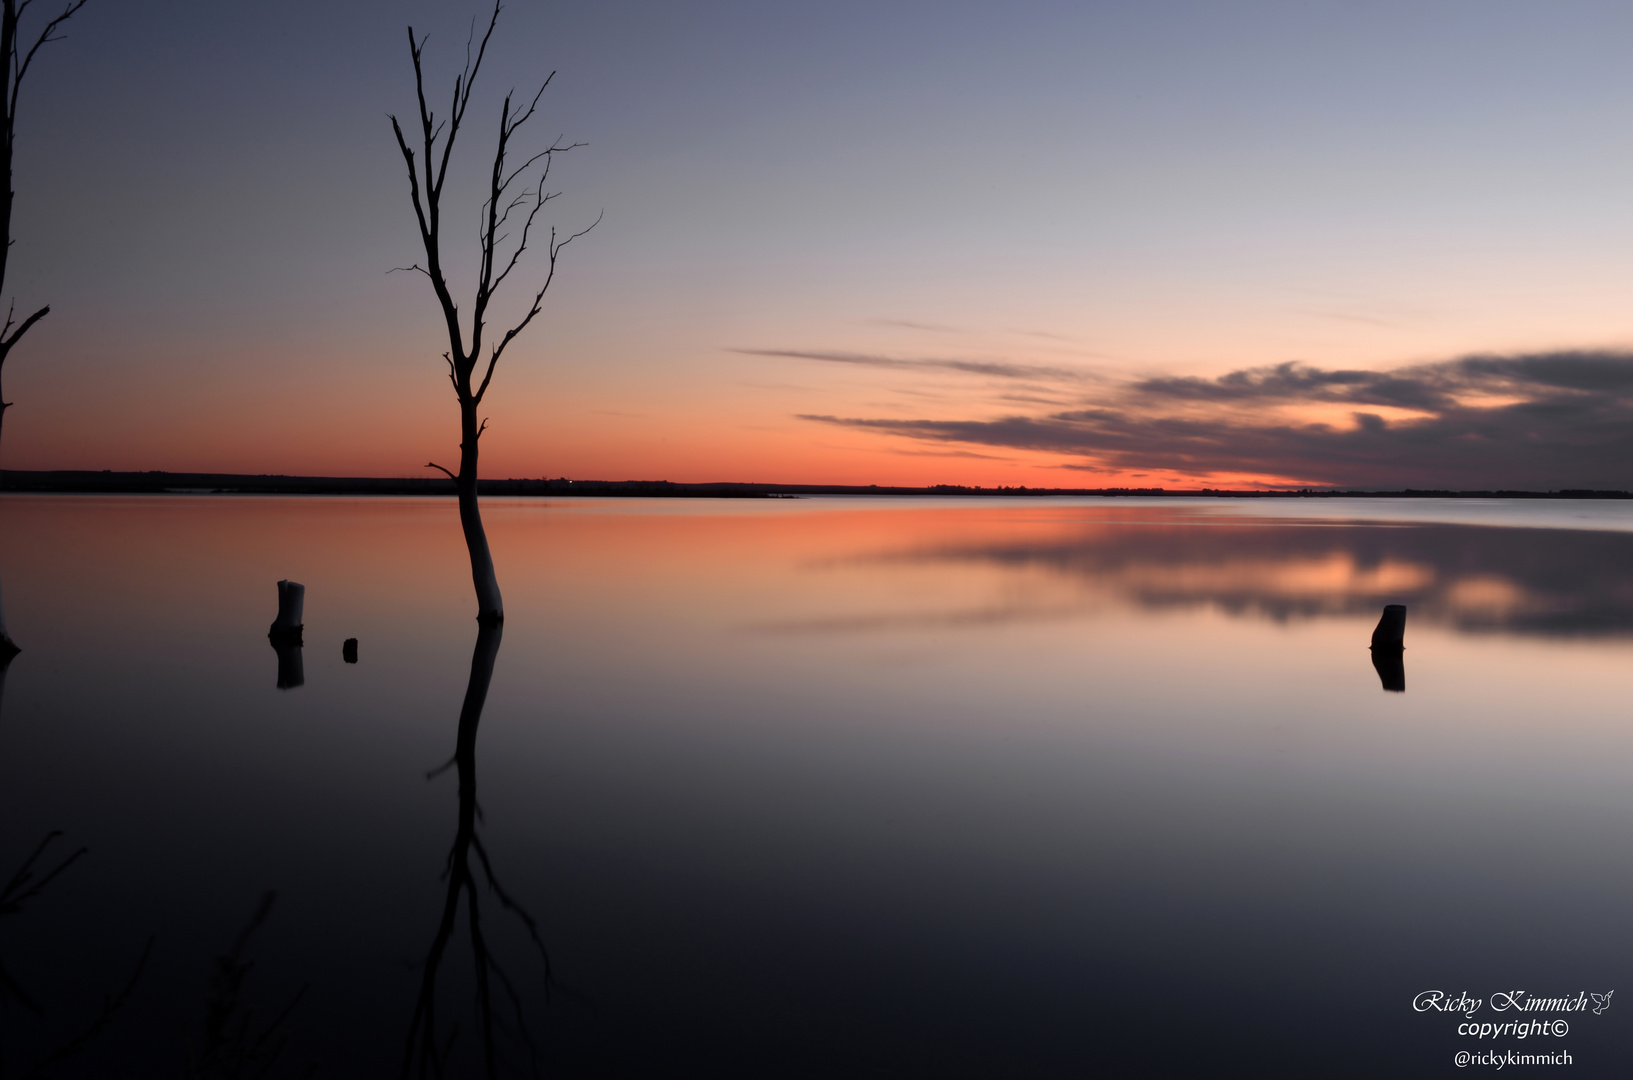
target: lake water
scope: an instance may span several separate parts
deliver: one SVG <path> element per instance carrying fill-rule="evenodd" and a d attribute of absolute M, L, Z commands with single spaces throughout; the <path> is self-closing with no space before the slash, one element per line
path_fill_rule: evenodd
<path fill-rule="evenodd" d="M 501 637 L 481 640 L 452 500 L 8 496 L 0 500 L 0 572 L 8 628 L 23 648 L 0 684 L 0 881 L 56 829 L 31 883 L 83 845 L 88 852 L 0 917 L 0 1062 L 9 1076 L 65 1052 L 46 1075 L 137 1076 L 319 1075 L 843 1077 L 1454 1076 L 1457 1051 L 1572 1055 L 1571 1077 L 1627 1076 L 1633 996 L 1633 503 L 1341 500 L 530 500 L 484 504 L 508 614 Z M 1403 693 L 1384 691 L 1367 645 L 1384 603 L 1408 604 Z M 281 577 L 307 586 L 299 677 L 266 640 Z M 1614 1007 L 1537 1014 L 1498 1009 L 1494 993 L 1552 998 L 1619 991 Z M 1478 1038 L 1457 1027 L 1517 1018 L 1566 1022 L 1564 1034 Z M 1412 1008 L 1432 990 L 1482 1000 L 1473 1017 Z M 465 700 L 474 680 L 493 662 L 486 703 Z"/>

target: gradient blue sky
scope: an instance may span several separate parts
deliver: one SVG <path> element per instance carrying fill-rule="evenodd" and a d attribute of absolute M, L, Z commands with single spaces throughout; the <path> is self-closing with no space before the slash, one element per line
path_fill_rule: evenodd
<path fill-rule="evenodd" d="M 485 475 L 905 483 L 1633 486 L 1633 148 L 1633 71 L 1625 61 L 1633 14 L 1626 4 L 549 4 L 512 0 L 479 85 L 448 200 L 466 281 L 474 252 L 476 195 L 501 95 L 558 71 L 535 135 L 588 142 L 558 164 L 561 226 L 606 220 L 568 253 L 541 318 L 507 355 L 490 398 Z M 437 314 L 423 279 L 385 272 L 417 257 L 402 168 L 385 115 L 414 107 L 404 25 L 427 32 L 433 102 L 445 97 L 478 3 L 226 3 L 92 0 L 29 75 L 19 122 L 16 244 L 8 290 L 54 312 L 6 362 L 6 467 L 123 468 L 401 475 L 455 454 L 458 418 L 440 365 Z"/>

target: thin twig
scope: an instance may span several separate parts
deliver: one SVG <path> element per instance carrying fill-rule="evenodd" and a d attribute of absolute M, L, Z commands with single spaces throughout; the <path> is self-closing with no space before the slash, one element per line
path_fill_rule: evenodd
<path fill-rule="evenodd" d="M 121 991 L 112 998 L 104 998 L 102 1010 L 95 1020 L 80 1034 L 33 1066 L 25 1076 L 25 1080 L 42 1074 L 50 1067 L 80 1052 L 104 1030 L 129 999 L 145 969 L 156 939 L 150 936 L 133 973 Z"/>

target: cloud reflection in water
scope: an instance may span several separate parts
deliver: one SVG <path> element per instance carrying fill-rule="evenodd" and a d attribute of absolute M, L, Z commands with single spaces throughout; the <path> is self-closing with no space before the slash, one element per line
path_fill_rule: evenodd
<path fill-rule="evenodd" d="M 1014 579 L 1042 575 L 1046 587 L 1005 590 L 1001 600 L 947 610 L 895 610 L 758 624 L 757 629 L 800 633 L 838 633 L 1070 619 L 1110 605 L 1128 605 L 1155 611 L 1206 606 L 1236 617 L 1289 621 L 1337 617 L 1375 616 L 1382 603 L 1408 603 L 1417 619 L 1467 632 L 1599 637 L 1633 635 L 1633 536 L 1621 533 L 1430 524 L 1299 524 L 1250 518 L 1223 523 L 1178 508 L 1141 522 L 1087 523 L 1064 529 L 880 551 L 850 557 L 850 563 L 947 569 L 962 565 L 1007 571 Z"/>

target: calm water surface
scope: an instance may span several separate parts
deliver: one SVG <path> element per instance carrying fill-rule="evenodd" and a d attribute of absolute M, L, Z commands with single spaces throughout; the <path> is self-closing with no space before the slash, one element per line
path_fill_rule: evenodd
<path fill-rule="evenodd" d="M 1450 1076 L 1456 1051 L 1570 1052 L 1572 1077 L 1624 1076 L 1633 1065 L 1633 864 L 1633 507 L 1626 503 L 1088 500 L 494 501 L 485 510 L 508 609 L 502 636 L 481 641 L 452 501 L 8 496 L 0 500 L 0 572 L 8 627 L 23 648 L 0 684 L 0 881 L 59 829 L 13 901 L 81 846 L 89 852 L 0 916 L 0 1070 L 61 1076 L 316 1075 L 781 1076 Z M 1565 1036 L 1479 1041 L 1455 1034 L 1460 1017 L 1412 1011 L 1416 993 L 1622 993 L 1603 1014 L 1569 1012 Z M 1404 694 L 1383 691 L 1366 645 L 1382 604 L 1409 604 Z M 307 585 L 300 684 L 266 639 L 280 577 Z"/>

